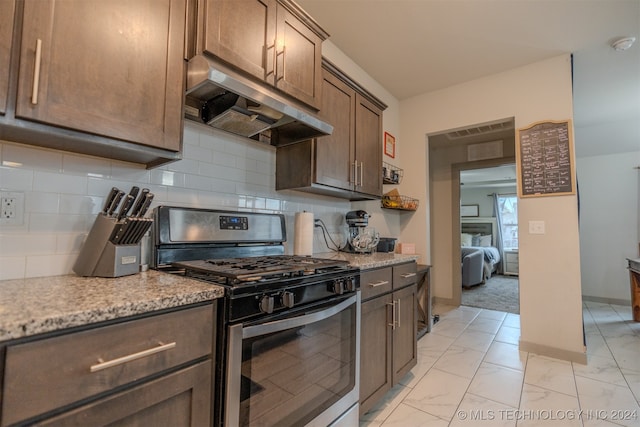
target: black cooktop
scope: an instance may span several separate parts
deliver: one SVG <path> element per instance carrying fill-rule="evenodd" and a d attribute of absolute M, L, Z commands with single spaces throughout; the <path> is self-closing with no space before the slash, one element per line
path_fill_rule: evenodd
<path fill-rule="evenodd" d="M 320 275 L 331 272 L 342 271 L 349 268 L 347 261 L 287 255 L 279 255 L 277 256 L 265 256 L 238 258 L 230 258 L 203 260 L 184 261 L 172 263 L 172 267 L 184 269 L 187 275 L 202 274 L 211 276 L 212 281 L 220 282 L 220 278 L 224 278 L 224 284 L 240 285 L 244 282 L 273 281 L 299 277 Z"/>

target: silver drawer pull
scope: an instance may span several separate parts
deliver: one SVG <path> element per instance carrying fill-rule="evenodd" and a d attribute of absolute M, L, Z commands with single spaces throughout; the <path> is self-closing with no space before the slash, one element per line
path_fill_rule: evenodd
<path fill-rule="evenodd" d="M 401 274 L 400 276 L 405 279 L 408 278 L 415 277 L 416 275 L 416 273 L 403 273 L 405 274 Z"/>
<path fill-rule="evenodd" d="M 384 285 L 389 284 L 389 281 L 378 281 L 380 282 L 369 283 L 369 286 L 372 287 L 378 287 Z"/>
<path fill-rule="evenodd" d="M 175 341 L 170 343 L 166 344 L 159 343 L 159 346 L 118 358 L 111 360 L 106 362 L 101 359 L 97 359 L 99 363 L 91 366 L 90 368 L 90 372 L 95 372 L 132 361 L 138 359 L 142 358 L 164 351 L 171 349 L 177 346 Z"/>

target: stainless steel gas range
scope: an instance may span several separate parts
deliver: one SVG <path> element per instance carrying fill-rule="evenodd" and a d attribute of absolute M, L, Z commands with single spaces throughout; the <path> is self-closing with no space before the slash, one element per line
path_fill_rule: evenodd
<path fill-rule="evenodd" d="M 214 394 L 214 426 L 353 426 L 358 424 L 360 316 L 359 269 L 350 267 L 346 261 L 283 255 L 286 236 L 285 217 L 281 215 L 160 206 L 154 210 L 154 227 L 152 235 L 152 267 L 221 285 L 225 288 L 225 297 L 219 306 L 217 360 Z"/>

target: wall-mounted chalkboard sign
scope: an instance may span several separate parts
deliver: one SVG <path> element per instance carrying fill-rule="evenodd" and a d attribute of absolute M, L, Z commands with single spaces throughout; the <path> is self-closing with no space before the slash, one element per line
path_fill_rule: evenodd
<path fill-rule="evenodd" d="M 518 137 L 516 141 L 516 159 L 519 178 L 518 183 L 518 197 L 532 197 L 554 195 L 564 195 L 575 194 L 575 177 L 572 130 L 571 120 L 565 121 L 545 121 L 535 123 L 525 128 L 518 129 Z"/>

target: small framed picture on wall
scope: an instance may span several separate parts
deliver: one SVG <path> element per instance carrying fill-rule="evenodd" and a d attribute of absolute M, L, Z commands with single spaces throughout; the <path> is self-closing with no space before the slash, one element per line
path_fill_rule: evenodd
<path fill-rule="evenodd" d="M 395 137 L 390 134 L 387 132 L 384 133 L 384 154 L 392 158 L 395 158 Z"/>

